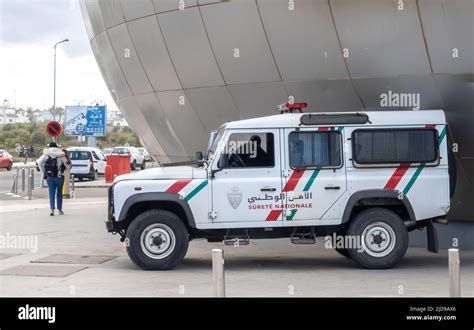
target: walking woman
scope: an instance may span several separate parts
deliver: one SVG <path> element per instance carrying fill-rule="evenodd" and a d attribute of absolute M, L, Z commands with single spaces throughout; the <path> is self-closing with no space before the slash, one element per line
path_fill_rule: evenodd
<path fill-rule="evenodd" d="M 43 155 L 37 160 L 37 164 L 47 182 L 49 191 L 50 211 L 50 215 L 54 217 L 55 206 L 57 206 L 58 212 L 59 215 L 63 215 L 62 205 L 63 199 L 62 191 L 64 180 L 64 174 L 65 170 L 70 168 L 71 162 L 67 153 L 64 149 L 59 148 L 55 142 L 48 143 L 48 148 L 43 150 Z M 58 204 L 55 205 L 55 200 Z"/>

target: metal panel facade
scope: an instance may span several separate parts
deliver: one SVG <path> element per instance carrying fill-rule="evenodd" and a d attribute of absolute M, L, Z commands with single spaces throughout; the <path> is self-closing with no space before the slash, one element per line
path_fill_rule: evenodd
<path fill-rule="evenodd" d="M 273 114 L 275 105 L 285 102 L 289 96 L 309 103 L 310 111 L 334 111 L 404 109 L 408 107 L 382 107 L 380 101 L 382 93 L 414 93 L 420 97 L 419 109 L 445 108 L 450 128 L 450 139 L 459 144 L 458 163 L 458 187 L 452 213 L 459 219 L 474 217 L 469 198 L 473 195 L 472 174 L 474 110 L 474 79 L 473 20 L 474 2 L 470 0 L 353 0 L 293 0 L 294 6 L 287 0 L 186 0 L 182 9 L 178 0 L 81 0 L 81 10 L 92 48 L 107 85 L 117 104 L 150 152 L 161 161 L 186 160 L 194 157 L 194 152 L 206 147 L 209 132 L 225 121 Z M 234 56 L 234 49 L 239 49 L 239 57 Z M 128 48 L 130 57 L 123 56 Z"/>

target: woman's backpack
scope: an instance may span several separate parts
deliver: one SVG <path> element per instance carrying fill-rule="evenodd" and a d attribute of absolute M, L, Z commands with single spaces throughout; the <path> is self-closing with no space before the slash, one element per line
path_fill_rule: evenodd
<path fill-rule="evenodd" d="M 58 169 L 57 162 L 57 158 L 48 157 L 48 158 L 45 162 L 45 176 L 50 177 L 57 177 L 58 175 Z"/>

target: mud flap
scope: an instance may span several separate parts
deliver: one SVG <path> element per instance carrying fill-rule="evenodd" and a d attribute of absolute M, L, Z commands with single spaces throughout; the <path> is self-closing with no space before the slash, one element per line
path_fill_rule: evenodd
<path fill-rule="evenodd" d="M 432 220 L 427 220 L 427 226 L 426 224 L 427 232 L 427 245 L 428 251 L 435 253 L 439 253 L 439 245 L 437 232 Z"/>

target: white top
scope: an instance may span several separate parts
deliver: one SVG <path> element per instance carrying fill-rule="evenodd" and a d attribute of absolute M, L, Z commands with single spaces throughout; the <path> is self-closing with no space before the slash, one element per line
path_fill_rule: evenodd
<path fill-rule="evenodd" d="M 337 126 L 355 126 L 360 127 L 383 126 L 425 125 L 431 124 L 440 125 L 446 125 L 445 115 L 443 110 L 427 110 L 405 111 L 382 111 L 337 112 L 298 113 L 288 113 L 230 122 L 226 125 L 226 129 L 249 128 L 288 128 L 300 126 L 300 117 L 306 114 L 323 115 L 354 114 L 358 113 L 367 115 L 370 122 L 363 124 L 343 124 L 311 125 L 303 125 L 300 127 Z"/>

